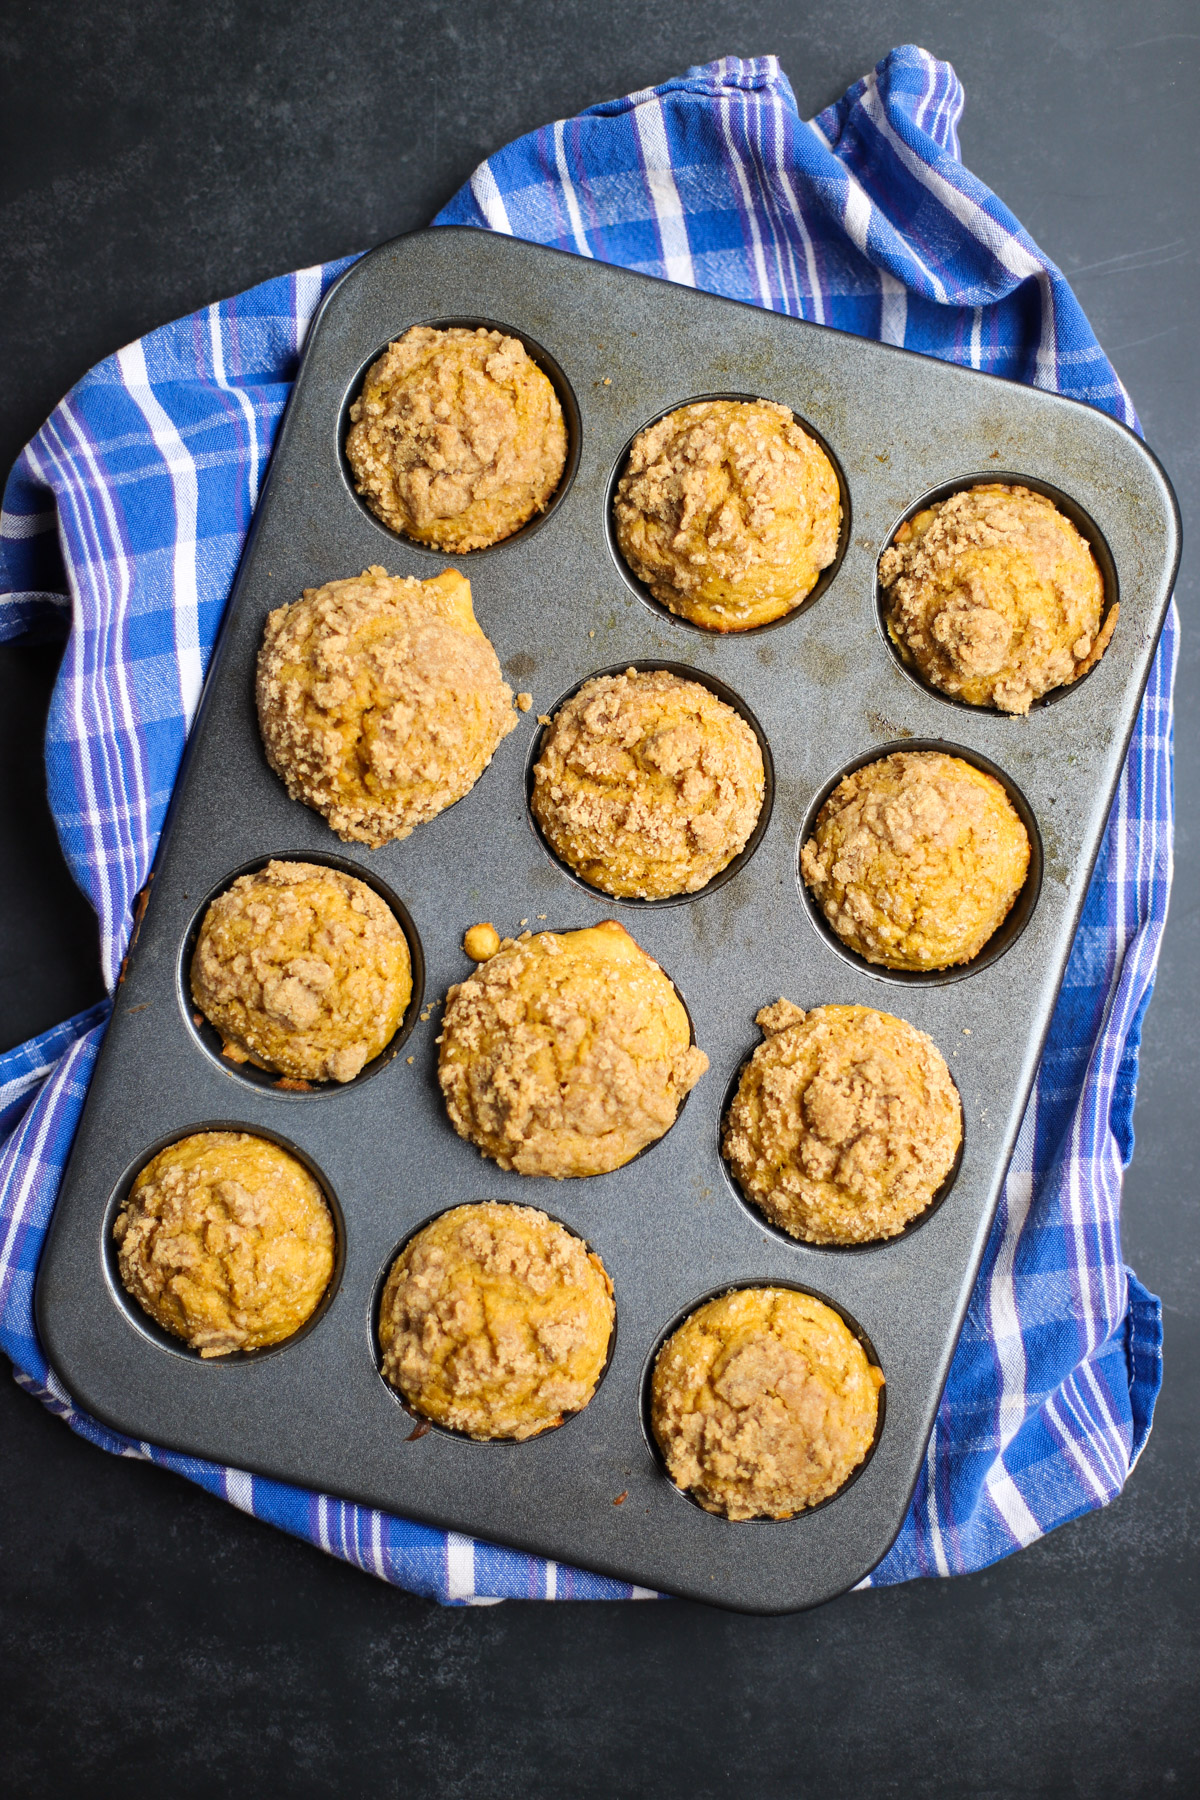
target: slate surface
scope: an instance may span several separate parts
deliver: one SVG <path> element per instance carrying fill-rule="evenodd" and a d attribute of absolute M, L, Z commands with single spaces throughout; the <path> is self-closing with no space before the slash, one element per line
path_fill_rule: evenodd
<path fill-rule="evenodd" d="M 450 1614 L 392 1592 L 151 1469 L 95 1453 L 1 1379 L 6 1454 L 0 1462 L 0 1725 L 13 1795 L 121 1795 L 152 1781 L 183 1797 L 266 1792 L 496 1797 L 826 1795 L 1135 1796 L 1200 1790 L 1196 1376 L 1200 1373 L 1195 1107 L 1198 724 L 1194 560 L 1186 550 L 1179 591 L 1186 626 L 1178 735 L 1179 872 L 1158 991 L 1149 1015 L 1124 1227 L 1127 1258 L 1166 1301 L 1167 1379 L 1153 1439 L 1124 1497 L 990 1571 L 961 1580 L 851 1596 L 794 1619 L 748 1620 L 685 1604 L 512 1606 Z M 807 115 L 896 43 L 910 38 L 953 60 L 968 90 L 963 152 L 1075 282 L 1179 491 L 1186 526 L 1197 518 L 1197 221 L 1194 114 L 1200 38 L 1190 0 L 1018 0 L 1003 9 L 925 0 L 826 7 L 766 0 L 752 14 L 727 0 L 666 9 L 647 2 L 459 4 L 261 0 L 254 8 L 164 0 L 71 11 L 40 0 L 6 9 L 0 33 L 0 462 L 5 466 L 67 385 L 101 354 L 162 320 L 271 274 L 375 242 L 425 221 L 483 154 L 520 130 L 724 52 L 778 52 Z M 0 651 L 0 1043 L 11 1044 L 99 994 L 89 913 L 60 865 L 42 795 L 38 732 L 55 666 L 52 650 Z"/>

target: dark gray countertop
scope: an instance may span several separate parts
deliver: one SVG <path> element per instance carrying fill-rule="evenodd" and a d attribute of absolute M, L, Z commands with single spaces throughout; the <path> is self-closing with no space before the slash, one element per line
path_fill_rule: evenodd
<path fill-rule="evenodd" d="M 13 1795 L 122 1794 L 150 1781 L 182 1796 L 292 1794 L 738 1796 L 842 1795 L 1113 1796 L 1200 1792 L 1200 1536 L 1194 1506 L 1200 1437 L 1193 1398 L 1200 1370 L 1196 1106 L 1199 710 L 1196 706 L 1195 561 L 1186 550 L 1178 593 L 1186 622 L 1177 739 L 1180 822 L 1175 900 L 1144 1047 L 1135 1157 L 1124 1205 L 1126 1257 L 1166 1303 L 1166 1382 L 1151 1443 L 1122 1498 L 980 1576 L 851 1596 L 792 1619 L 751 1620 L 684 1604 L 517 1605 L 446 1612 L 378 1585 L 148 1465 L 104 1457 L 0 1379 L 6 1453 L 0 1463 L 0 1720 Z M 522 130 L 723 53 L 778 52 L 806 116 L 906 38 L 954 61 L 967 91 L 963 154 L 1071 277 L 1179 492 L 1187 531 L 1198 509 L 1196 93 L 1200 34 L 1189 0 L 1017 0 L 1011 5 L 764 2 L 754 13 L 723 0 L 667 9 L 645 3 L 460 4 L 260 0 L 253 8 L 164 0 L 72 10 L 39 0 L 8 8 L 1 31 L 0 462 L 5 468 L 65 388 L 93 361 L 144 329 L 279 271 L 339 255 L 425 222 L 483 155 Z M 91 915 L 64 872 L 42 794 L 39 735 L 56 659 L 50 648 L 0 649 L 0 1046 L 16 1042 L 99 995 Z"/>

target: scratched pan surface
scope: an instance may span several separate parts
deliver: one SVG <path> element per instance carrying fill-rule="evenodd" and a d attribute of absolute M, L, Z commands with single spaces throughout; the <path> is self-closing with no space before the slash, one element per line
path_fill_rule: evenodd
<path fill-rule="evenodd" d="M 1174 498 L 1162 470 L 1134 436 L 1099 413 L 1048 394 L 602 265 L 483 233 L 442 229 L 395 241 L 359 262 L 328 297 L 309 341 L 202 700 L 142 924 L 106 1037 L 41 1269 L 38 1318 L 51 1361 L 70 1392 L 99 1417 L 134 1436 L 680 1594 L 765 1613 L 806 1607 L 846 1589 L 880 1560 L 903 1519 L 985 1241 L 1170 593 L 1179 544 Z M 390 534 L 356 500 L 340 459 L 346 407 L 367 365 L 388 341 L 416 323 L 494 322 L 520 334 L 562 388 L 572 440 L 567 482 L 546 516 L 507 543 L 457 559 L 511 684 L 535 701 L 468 797 L 403 842 L 374 852 L 343 844 L 268 771 L 255 724 L 252 671 L 266 613 L 307 587 L 375 565 L 425 578 L 451 562 Z M 676 981 L 712 1065 L 666 1137 L 622 1171 L 564 1184 L 500 1172 L 452 1132 L 436 1089 L 437 1001 L 471 969 L 460 947 L 466 925 L 569 929 L 617 916 Z M 802 1006 L 851 1001 L 894 1011 L 933 1035 L 964 1100 L 965 1146 L 951 1190 L 922 1223 L 891 1244 L 849 1251 L 804 1247 L 771 1230 L 738 1198 L 718 1152 L 719 1121 L 731 1080 L 758 1039 L 755 1010 L 783 994 Z M 564 1221 L 598 1250 L 614 1281 L 618 1326 L 609 1371 L 589 1407 L 558 1430 L 522 1444 L 476 1444 L 434 1428 L 419 1438 L 376 1368 L 372 1310 L 390 1258 L 418 1224 L 446 1207 L 479 1198 L 535 1204 Z M 774 777 L 766 829 L 732 877 L 684 903 L 625 905 L 589 891 L 554 862 L 530 823 L 526 791 L 537 720 L 589 674 L 631 663 L 687 668 L 737 698 L 768 742 Z M 841 1495 L 793 1521 L 733 1523 L 709 1516 L 671 1486 L 648 1443 L 642 1415 L 647 1366 L 666 1329 L 704 1297 L 748 1281 L 791 1284 L 828 1299 L 868 1340 L 886 1375 L 886 1409 L 871 1457 Z M 723 639 L 671 619 L 623 575 L 608 538 L 613 475 L 635 431 L 677 404 L 718 393 L 782 401 L 822 438 L 841 469 L 847 517 L 840 563 L 809 604 L 773 628 Z M 874 580 L 878 554 L 899 521 L 930 490 L 1002 474 L 1060 493 L 1090 534 L 1122 610 L 1109 654 L 1078 687 L 1019 721 L 959 706 L 929 691 L 901 667 L 880 629 Z M 270 856 L 337 859 L 399 901 L 423 954 L 425 990 L 403 1043 L 346 1089 L 292 1094 L 232 1070 L 194 1026 L 180 975 L 199 910 L 237 872 Z M 854 960 L 821 931 L 797 881 L 798 844 L 814 807 L 841 771 L 888 749 L 928 743 L 959 751 L 1001 774 L 1034 830 L 1034 871 L 996 954 L 950 977 L 892 978 Z M 310 1329 L 273 1352 L 206 1363 L 146 1323 L 114 1278 L 110 1221 L 131 1177 L 158 1145 L 214 1124 L 256 1130 L 298 1150 L 325 1182 L 340 1230 L 336 1287 Z"/>

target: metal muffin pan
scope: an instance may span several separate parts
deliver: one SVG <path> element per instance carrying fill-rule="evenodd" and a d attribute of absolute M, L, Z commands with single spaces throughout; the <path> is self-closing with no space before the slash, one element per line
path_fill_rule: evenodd
<path fill-rule="evenodd" d="M 472 230 L 441 229 L 388 243 L 355 265 L 325 300 L 307 346 L 207 682 L 137 933 L 66 1176 L 37 1288 L 39 1328 L 57 1375 L 84 1406 L 127 1434 L 636 1582 L 746 1610 L 778 1613 L 818 1603 L 857 1582 L 887 1551 L 907 1508 L 1030 1086 L 1169 597 L 1180 544 L 1175 499 L 1162 469 L 1135 436 L 1104 415 L 1054 395 L 572 256 Z M 254 716 L 253 669 L 267 610 L 371 564 L 424 578 L 453 563 L 470 577 L 476 610 L 514 689 L 530 689 L 535 703 L 468 796 L 406 840 L 375 852 L 339 842 L 268 770 Z M 460 946 L 467 925 L 567 929 L 618 917 L 677 984 L 712 1064 L 665 1138 L 621 1171 L 563 1184 L 502 1172 L 454 1134 L 436 1087 L 437 1001 L 472 969 Z M 754 1012 L 783 994 L 802 1006 L 853 1001 L 895 1012 L 930 1033 L 946 1057 L 964 1102 L 965 1144 L 952 1188 L 919 1224 L 891 1243 L 845 1251 L 793 1244 L 737 1199 L 719 1154 L 718 1121 L 732 1078 L 758 1040 Z M 618 1324 L 610 1367 L 591 1404 L 564 1427 L 522 1444 L 478 1444 L 435 1429 L 416 1437 L 379 1374 L 372 1315 L 383 1272 L 416 1225 L 446 1207 L 482 1198 L 542 1206 L 598 1250 L 614 1282 Z M 773 808 L 759 843 L 734 876 L 683 902 L 631 905 L 592 892 L 554 863 L 530 818 L 525 783 L 537 717 L 596 671 L 663 662 L 725 685 L 760 725 L 774 761 Z M 645 1438 L 643 1389 L 651 1357 L 671 1323 L 712 1293 L 761 1280 L 805 1288 L 842 1310 L 872 1344 L 887 1378 L 885 1415 L 872 1456 L 834 1499 L 787 1522 L 731 1523 L 707 1514 L 672 1487 Z M 904 670 L 883 634 L 874 579 L 880 549 L 924 495 L 983 470 L 1049 484 L 1082 510 L 1109 554 L 1122 609 L 1110 651 L 1082 685 L 1022 721 L 954 705 Z M 831 447 L 850 501 L 841 565 L 818 598 L 769 630 L 723 638 L 676 620 L 643 596 L 615 561 L 607 510 L 616 471 L 636 430 L 689 399 L 733 392 L 784 402 Z M 267 856 L 336 860 L 377 879 L 404 903 L 424 956 L 425 1004 L 400 1054 L 347 1089 L 283 1090 L 226 1068 L 198 1036 L 182 977 L 184 947 L 203 899 Z M 1042 868 L 1035 900 L 999 959 L 913 982 L 835 950 L 801 894 L 797 850 L 814 802 L 846 767 L 890 748 L 928 741 L 994 765 L 1029 808 Z M 107 1234 L 123 1185 L 162 1141 L 213 1124 L 274 1134 L 307 1156 L 334 1197 L 344 1231 L 339 1283 L 314 1327 L 271 1353 L 205 1362 L 141 1325 L 115 1281 Z M 455 560 L 403 541 L 373 519 L 352 492 L 340 447 L 347 405 L 373 356 L 412 324 L 481 320 L 516 331 L 557 376 L 572 439 L 567 481 L 546 515 L 503 544 Z"/>

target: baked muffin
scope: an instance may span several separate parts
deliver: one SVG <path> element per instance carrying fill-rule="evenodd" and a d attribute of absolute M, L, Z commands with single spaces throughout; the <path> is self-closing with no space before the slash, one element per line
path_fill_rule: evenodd
<path fill-rule="evenodd" d="M 269 614 L 257 665 L 258 718 L 268 761 L 291 795 L 321 813 L 340 838 L 376 847 L 402 839 L 468 793 L 518 720 L 493 647 L 475 620 L 469 582 L 454 569 L 426 581 L 389 576 L 382 567 L 372 566 L 359 577 L 329 582 Z"/>
<path fill-rule="evenodd" d="M 299 1160 L 270 1141 L 243 1132 L 211 1131 L 185 1136 L 156 1155 L 139 1174 L 113 1225 L 120 1276 L 128 1292 L 161 1327 L 183 1340 L 205 1358 L 277 1344 L 294 1334 L 311 1316 L 324 1295 L 334 1270 L 335 1238 L 332 1219 L 318 1183 Z"/>
<path fill-rule="evenodd" d="M 272 861 L 259 871 L 241 876 L 209 906 L 200 929 L 189 975 L 194 1003 L 221 1034 L 227 1059 L 274 1071 L 294 1081 L 349 1081 L 386 1046 L 400 1025 L 412 993 L 411 959 L 404 931 L 383 899 L 364 883 L 336 869 L 307 863 Z"/>
<path fill-rule="evenodd" d="M 672 1480 L 708 1511 L 733 1520 L 788 1517 L 835 1494 L 864 1459 L 874 1440 L 882 1375 L 838 1314 L 819 1300 L 788 1288 L 761 1287 L 739 1289 L 701 1305 L 668 1339 L 656 1357 L 651 1384 L 651 1426 Z"/>
<path fill-rule="evenodd" d="M 784 406 L 766 401 L 708 400 L 684 406 L 642 431 L 635 440 L 614 500 L 617 543 L 632 571 L 664 606 L 696 624 L 720 632 L 744 630 L 776 620 L 802 603 L 837 552 L 842 517 L 837 477 L 827 456 Z"/>
<path fill-rule="evenodd" d="M 741 851 L 756 825 L 764 797 L 764 762 L 756 734 L 739 714 L 700 683 L 663 671 L 640 673 L 631 668 L 623 674 L 589 680 L 555 715 L 534 769 L 532 810 L 552 850 L 586 882 L 613 896 L 656 899 L 700 890 Z"/>
<path fill-rule="evenodd" d="M 880 560 L 879 575 L 888 630 L 902 655 L 931 685 L 972 705 L 992 706 L 1010 714 L 1027 714 L 1032 701 L 1055 688 L 1074 682 L 1101 658 L 1116 624 L 1116 605 L 1104 619 L 1105 585 L 1090 547 L 1071 522 L 1045 496 L 1020 486 L 983 484 L 956 494 L 906 521 Z"/>
<path fill-rule="evenodd" d="M 406 1245 L 389 1272 L 380 1304 L 379 1337 L 384 1375 L 413 1411 L 438 1424 L 483 1439 L 529 1439 L 589 1404 L 606 1363 L 615 1314 L 611 1282 L 598 1256 L 567 1229 L 536 1208 L 480 1202 L 456 1207 L 430 1222 Z"/>
<path fill-rule="evenodd" d="M 452 554 L 483 548 L 506 538 L 546 506 L 562 479 L 568 440 L 559 400 L 549 379 L 528 356 L 520 341 L 495 330 L 414 326 L 390 346 L 368 371 L 360 397 L 351 405 L 346 454 L 357 488 L 373 512 L 394 531 Z"/>
<path fill-rule="evenodd" d="M 594 927 L 558 934 L 548 931 L 504 940 L 472 977 L 448 990 L 440 1042 L 439 1079 L 453 1128 L 503 1168 L 526 1174 L 562 1178 L 601 1174 L 622 1166 L 669 1130 L 681 1102 L 708 1066 L 707 1056 L 691 1044 L 688 1015 L 666 975 L 617 922 L 606 921 Z"/>
<path fill-rule="evenodd" d="M 960 1100 L 946 1064 L 930 1037 L 900 1019 L 861 1005 L 827 1005 L 805 1012 L 783 998 L 756 1014 L 765 1039 L 744 1069 L 724 1126 L 723 1152 L 744 1194 L 773 1222 L 794 1237 L 816 1243 L 852 1245 L 895 1236 L 929 1205 L 953 1166 L 962 1136 Z"/>
<path fill-rule="evenodd" d="M 900 970 L 933 971 L 968 963 L 982 950 L 1009 912 L 1026 879 L 1030 857 L 1029 836 L 999 780 L 964 760 L 941 752 L 897 752 L 845 776 L 822 807 L 813 832 L 801 851 L 801 874 L 836 935 L 869 962 Z"/>

